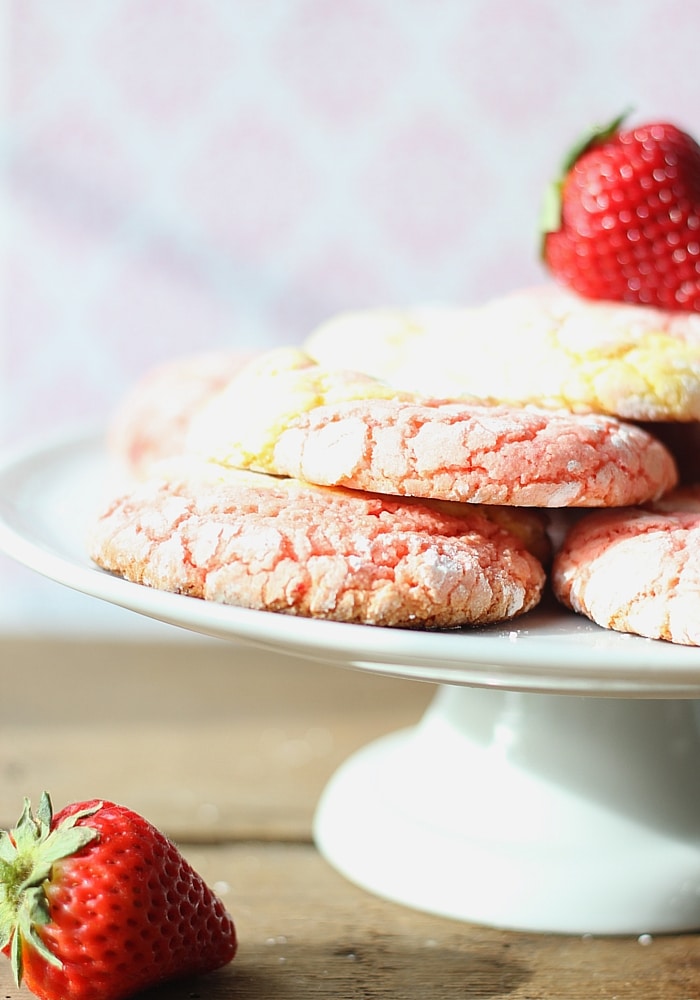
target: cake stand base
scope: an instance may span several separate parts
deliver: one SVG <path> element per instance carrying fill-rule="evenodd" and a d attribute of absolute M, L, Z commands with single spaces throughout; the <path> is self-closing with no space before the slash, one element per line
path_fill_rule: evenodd
<path fill-rule="evenodd" d="M 443 686 L 417 727 L 381 738 L 351 757 L 333 777 L 321 797 L 315 819 L 315 840 L 322 855 L 348 879 L 382 897 L 443 916 L 511 929 L 581 934 L 636 934 L 686 931 L 700 928 L 700 712 L 697 701 L 600 698 Z"/>

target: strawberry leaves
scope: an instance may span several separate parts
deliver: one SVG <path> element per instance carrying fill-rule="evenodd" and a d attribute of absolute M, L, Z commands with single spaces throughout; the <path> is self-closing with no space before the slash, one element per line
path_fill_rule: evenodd
<path fill-rule="evenodd" d="M 25 799 L 22 813 L 14 830 L 0 832 L 0 950 L 9 951 L 15 981 L 18 986 L 22 979 L 22 956 L 24 943 L 32 947 L 49 963 L 59 967 L 62 963 L 48 950 L 37 929 L 49 923 L 49 908 L 43 888 L 44 883 L 51 878 L 54 864 L 75 854 L 98 837 L 98 832 L 86 826 L 76 827 L 77 821 L 98 811 L 101 804 L 74 813 L 52 830 L 53 811 L 49 795 L 44 792 L 35 816 L 32 812 L 30 801 Z"/>

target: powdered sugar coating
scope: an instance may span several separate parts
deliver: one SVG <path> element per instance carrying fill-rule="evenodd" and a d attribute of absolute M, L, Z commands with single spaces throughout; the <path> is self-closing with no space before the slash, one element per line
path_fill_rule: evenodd
<path fill-rule="evenodd" d="M 185 444 L 190 453 L 222 465 L 287 476 L 322 485 L 335 485 L 389 494 L 476 503 L 544 507 L 629 505 L 656 497 L 676 485 L 676 469 L 671 455 L 657 440 L 639 428 L 610 417 L 430 399 L 392 390 L 379 380 L 343 369 L 328 369 L 314 363 L 304 352 L 289 349 L 269 352 L 239 374 L 193 421 Z"/>
<path fill-rule="evenodd" d="M 552 584 L 557 598 L 566 606 L 606 628 L 686 645 L 700 645 L 700 485 L 672 493 L 657 503 L 639 508 L 590 513 L 572 527 L 555 557 L 552 573 Z"/>
<path fill-rule="evenodd" d="M 470 396 L 493 402 L 536 405 L 579 412 L 598 412 L 634 420 L 700 420 L 700 316 L 629 304 L 589 301 L 553 285 L 516 292 L 475 308 L 446 307 L 369 310 L 341 314 L 320 325 L 306 340 L 303 348 L 323 366 L 359 368 L 402 389 L 451 398 Z"/>
<path fill-rule="evenodd" d="M 533 410 L 437 402 L 415 403 L 376 400 L 355 402 L 313 410 L 281 433 L 275 447 L 271 471 L 316 482 L 395 494 L 492 504 L 538 507 L 589 507 L 628 505 L 658 497 L 676 484 L 674 460 L 660 443 L 637 427 L 601 416 L 579 416 Z"/>
<path fill-rule="evenodd" d="M 266 476 L 187 465 L 150 477 L 110 503 L 93 528 L 90 555 L 101 567 L 148 586 L 239 606 L 303 616 L 376 625 L 414 627 L 449 627 L 497 622 L 516 617 L 538 604 L 544 582 L 543 567 L 518 539 L 473 509 L 456 516 L 421 502 L 322 488 Z"/>

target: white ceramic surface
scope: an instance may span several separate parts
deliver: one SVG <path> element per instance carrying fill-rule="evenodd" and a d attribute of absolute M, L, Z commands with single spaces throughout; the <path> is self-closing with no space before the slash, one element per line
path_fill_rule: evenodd
<path fill-rule="evenodd" d="M 319 622 L 216 605 L 131 584 L 97 569 L 84 554 L 83 534 L 107 485 L 108 469 L 99 434 L 44 443 L 9 457 L 0 465 L 0 549 L 55 581 L 96 597 L 191 630 L 341 665 L 437 682 L 442 686 L 421 723 L 413 729 L 386 737 L 356 754 L 333 777 L 319 802 L 314 831 L 320 850 L 343 874 L 372 891 L 405 904 L 455 918 L 521 929 L 576 933 L 649 933 L 700 928 L 700 702 L 700 651 L 603 631 L 556 608 L 543 609 L 506 627 L 443 633 L 417 632 Z"/>
<path fill-rule="evenodd" d="M 357 753 L 338 770 L 324 791 L 315 818 L 315 840 L 327 860 L 352 881 L 384 897 L 440 915 L 513 929 L 582 934 L 639 934 L 691 930 L 700 927 L 700 706 L 696 701 L 600 699 L 445 686 L 441 688 L 421 723 L 414 729 L 387 736 Z"/>
<path fill-rule="evenodd" d="M 98 569 L 86 555 L 84 541 L 86 529 L 111 480 L 99 433 L 41 443 L 0 460 L 0 549 L 40 573 L 77 590 L 152 617 L 206 634 L 253 643 L 304 657 L 440 683 L 474 685 L 545 692 L 611 696 L 700 697 L 700 650 L 604 630 L 557 607 L 545 607 L 504 626 L 441 632 L 390 629 L 305 619 L 237 608 L 158 591 L 124 581 Z"/>

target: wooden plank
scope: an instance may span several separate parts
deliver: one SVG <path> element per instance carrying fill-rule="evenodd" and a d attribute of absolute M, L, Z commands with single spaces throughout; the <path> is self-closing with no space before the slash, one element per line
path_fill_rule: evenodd
<path fill-rule="evenodd" d="M 57 806 L 76 799 L 100 797 L 121 801 L 145 815 L 172 836 L 192 842 L 240 839 L 309 840 L 314 807 L 327 778 L 354 749 L 387 732 L 416 722 L 433 695 L 433 686 L 300 660 L 227 643 L 186 641 L 180 644 L 6 641 L 0 642 L 0 661 L 3 671 L 3 697 L 0 701 L 0 825 L 6 826 L 17 818 L 25 794 L 35 799 L 45 787 Z"/>
<path fill-rule="evenodd" d="M 196 869 L 223 893 L 236 922 L 240 941 L 239 954 L 231 965 L 210 976 L 171 984 L 144 994 L 154 1000 L 308 1000 L 311 996 L 326 1000 L 454 1000 L 694 1000 L 700 995 L 700 938 L 694 935 L 659 937 L 648 941 L 523 934 L 478 927 L 422 914 L 373 897 L 342 879 L 307 845 L 241 844 L 232 846 L 195 846 L 185 851 Z M 0 965 L 0 996 L 9 1000 L 29 997 L 12 986 L 6 961 Z"/>
<path fill-rule="evenodd" d="M 49 787 L 57 804 L 94 794 L 128 802 L 176 838 L 199 872 L 222 892 L 236 918 L 241 940 L 239 956 L 230 967 L 202 980 L 167 985 L 148 994 L 162 1000 L 296 998 L 435 1000 L 596 1000 L 697 1000 L 700 995 L 700 938 L 695 935 L 610 939 L 511 933 L 428 916 L 376 898 L 345 881 L 320 858 L 309 841 L 313 809 L 324 783 L 346 755 L 376 736 L 417 721 L 433 694 L 431 686 L 294 660 L 228 644 L 189 641 L 176 644 L 4 641 L 0 642 L 4 697 L 0 702 L 0 817 L 3 826 L 15 820 L 23 797 Z M 0 998 L 29 998 L 11 985 L 8 963 L 0 961 Z"/>

